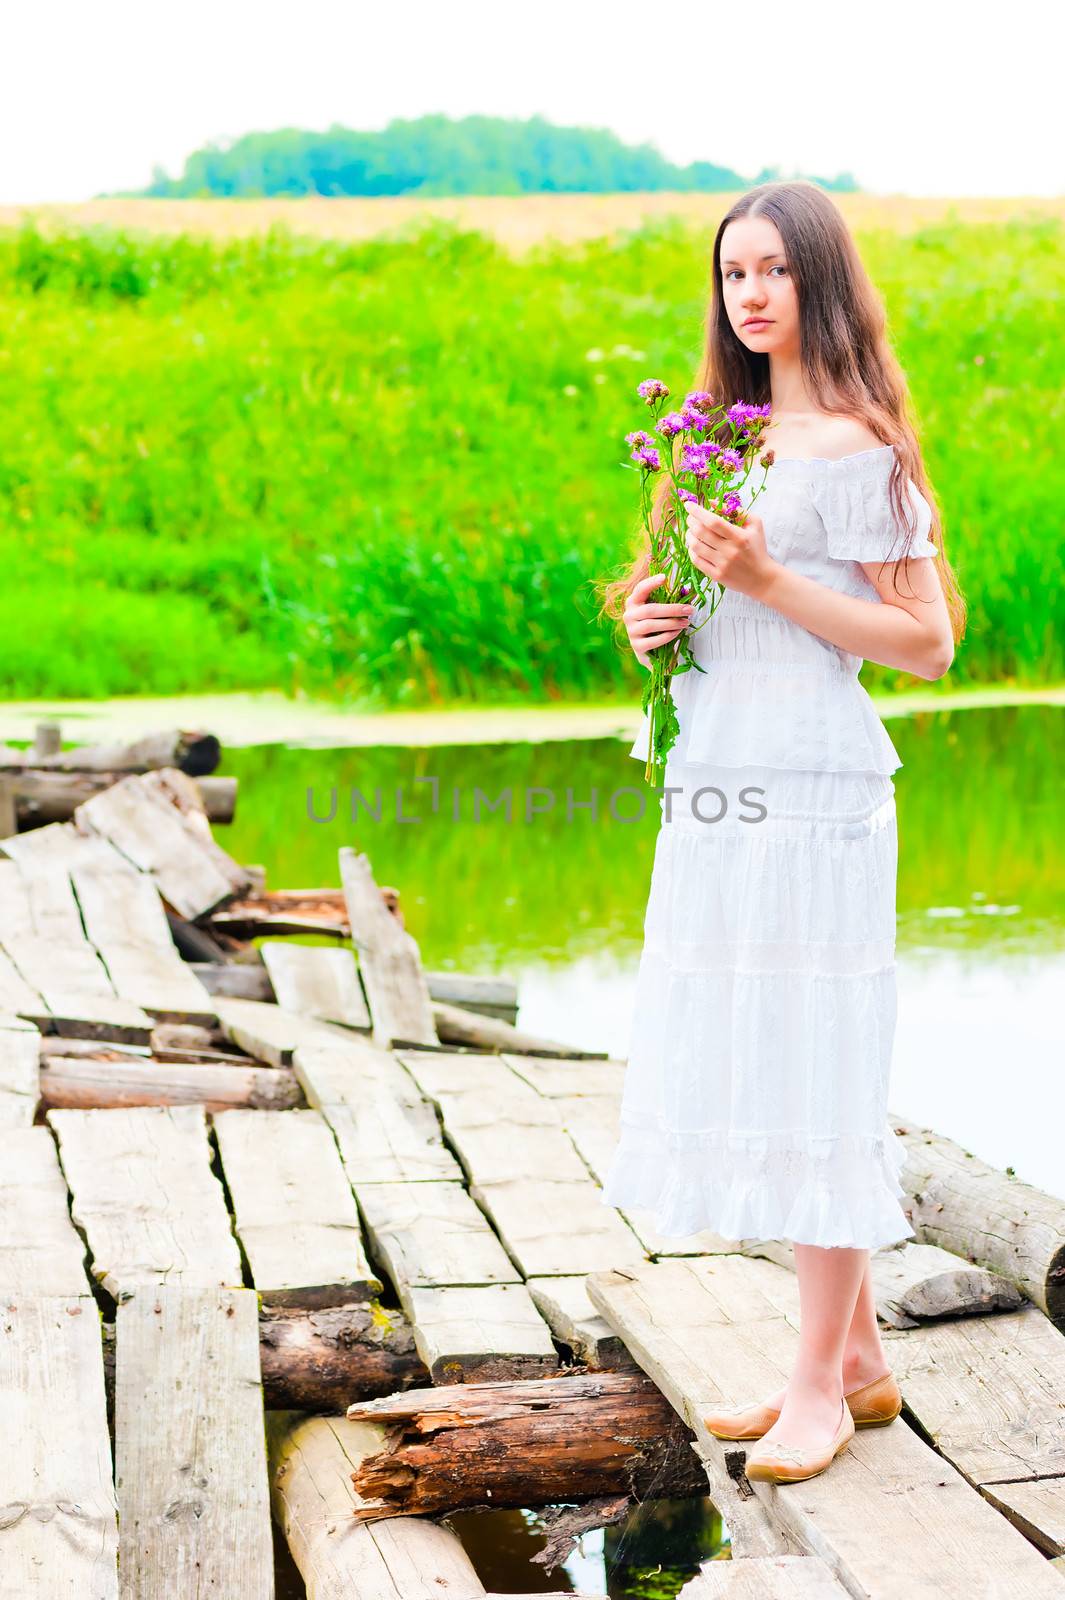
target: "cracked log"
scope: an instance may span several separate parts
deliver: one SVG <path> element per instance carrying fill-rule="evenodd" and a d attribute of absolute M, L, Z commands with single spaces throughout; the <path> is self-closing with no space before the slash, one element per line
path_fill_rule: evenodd
<path fill-rule="evenodd" d="M 529 1507 L 609 1496 L 683 1496 L 706 1492 L 706 1478 L 690 1445 L 692 1436 L 655 1385 L 641 1374 L 596 1373 L 531 1380 L 441 1386 L 348 1406 L 347 1417 L 386 1428 L 385 1447 L 361 1462 L 352 1476 L 362 1503 L 355 1516 L 366 1521 L 399 1515 L 436 1515 L 472 1506 Z"/>

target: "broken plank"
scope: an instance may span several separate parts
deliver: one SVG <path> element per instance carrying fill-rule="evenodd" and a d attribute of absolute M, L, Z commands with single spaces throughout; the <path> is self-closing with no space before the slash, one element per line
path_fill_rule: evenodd
<path fill-rule="evenodd" d="M 345 845 L 339 849 L 340 874 L 350 921 L 352 942 L 358 950 L 359 966 L 371 1014 L 374 1042 L 386 1048 L 394 1044 L 438 1044 L 430 997 L 417 943 L 384 903 L 367 856 Z"/>
<path fill-rule="evenodd" d="M 295 1014 L 273 1003 L 245 999 L 216 996 L 213 1004 L 224 1035 L 255 1058 L 275 1066 L 287 1066 L 292 1064 L 295 1051 L 302 1047 L 345 1049 L 356 1043 L 359 1036 L 342 1027 Z"/>
<path fill-rule="evenodd" d="M 465 1600 L 484 1594 L 483 1588 L 457 1536 L 445 1527 L 418 1518 L 396 1518 L 366 1526 L 354 1522 L 353 1514 L 357 1501 L 350 1476 L 363 1457 L 379 1448 L 383 1430 L 337 1417 L 304 1418 L 276 1412 L 268 1417 L 271 1488 L 275 1519 L 286 1538 L 307 1589 L 308 1600 L 423 1600 L 430 1595 Z"/>
<path fill-rule="evenodd" d="M 247 1257 L 254 1284 L 265 1305 L 295 1305 L 314 1309 L 366 1301 L 381 1290 L 380 1280 L 372 1273 L 364 1251 L 357 1209 L 331 1131 L 318 1112 L 309 1110 L 251 1112 L 234 1109 L 215 1116 L 213 1122 L 227 1186 L 232 1200 L 237 1235 Z"/>
<path fill-rule="evenodd" d="M 603 1098 L 620 1103 L 626 1065 L 624 1061 L 612 1059 L 587 1059 L 579 1057 L 557 1058 L 544 1058 L 504 1053 L 502 1058 L 513 1071 L 540 1094 L 548 1098 L 583 1097 L 593 1099 Z"/>
<path fill-rule="evenodd" d="M 523 1283 L 482 1287 L 413 1287 L 400 1291 L 401 1304 L 410 1320 L 418 1353 L 436 1383 L 541 1376 L 557 1370 L 559 1361 L 550 1333 Z"/>
<path fill-rule="evenodd" d="M 559 1127 L 559 1112 L 551 1101 L 541 1096 L 505 1065 L 501 1058 L 440 1052 L 395 1051 L 395 1056 L 424 1094 L 439 1106 L 449 1128 L 490 1128 L 501 1118 L 514 1123 Z"/>
<path fill-rule="evenodd" d="M 383 1262 L 397 1287 L 426 1286 L 468 1286 L 520 1282 L 520 1277 L 483 1214 L 459 1182 L 425 1182 L 414 1184 L 358 1184 L 357 1197 L 374 1253 Z"/>
<path fill-rule="evenodd" d="M 996 1589 L 1052 1599 L 1061 1584 L 1041 1554 L 900 1418 L 889 1428 L 859 1430 L 825 1472 L 803 1482 L 797 1494 L 791 1485 L 750 1484 L 767 1522 L 777 1534 L 822 1557 L 851 1594 L 914 1596 L 914 1600 L 968 1600 Z M 732 1454 L 737 1463 L 747 1452 L 709 1435 L 702 1418 L 713 1405 L 743 1401 L 777 1387 L 788 1375 L 797 1347 L 798 1288 L 792 1275 L 772 1263 L 738 1256 L 719 1256 L 591 1276 L 589 1295 L 700 1440 L 705 1458 L 720 1463 L 710 1489 L 732 1530 L 733 1555 L 743 1556 L 745 1539 L 715 1491 L 730 1479 L 725 1464 Z"/>
<path fill-rule="evenodd" d="M 118 1600 L 116 1505 L 106 1407 L 100 1321 L 91 1295 L 74 1298 L 40 1292 L 10 1295 L 0 1292 L 0 1593 L 8 1600 Z"/>
<path fill-rule="evenodd" d="M 257 1297 L 252 1290 L 172 1284 L 144 1287 L 118 1307 L 116 1323 L 115 1427 L 116 1441 L 115 1480 L 118 1498 L 123 1596 L 145 1600 L 172 1593 L 188 1600 L 224 1595 L 249 1600 L 274 1600 L 274 1569 L 260 1373 Z"/>
<path fill-rule="evenodd" d="M 528 1287 L 533 1300 L 557 1341 L 570 1347 L 576 1359 L 593 1370 L 621 1370 L 633 1367 L 633 1362 L 623 1342 L 590 1301 L 583 1277 L 539 1278 L 528 1279 Z"/>
<path fill-rule="evenodd" d="M 372 1024 L 360 981 L 355 955 L 350 949 L 298 945 L 279 940 L 266 940 L 259 946 L 278 1005 L 291 1012 L 368 1031 Z"/>
<path fill-rule="evenodd" d="M 2 1135 L 3 1156 L 0 1162 L 0 1296 L 19 1300 L 22 1296 L 65 1297 L 89 1296 L 91 1292 L 85 1262 L 85 1247 L 69 1216 L 67 1186 L 59 1164 L 54 1138 L 46 1127 L 7 1128 Z"/>
<path fill-rule="evenodd" d="M 33 1013 L 33 1020 L 67 1033 L 133 1042 L 148 1042 L 153 1020 L 139 1006 L 118 996 L 97 952 L 85 940 L 65 940 L 39 935 L 22 938 L 5 949 L 29 989 L 39 995 L 45 1010 Z M 23 1016 L 30 1013 L 22 1004 L 17 1008 Z"/>
<path fill-rule="evenodd" d="M 104 836 L 141 871 L 150 874 L 163 898 L 181 915 L 192 919 L 207 912 L 250 884 L 249 874 L 212 842 L 206 822 L 207 838 L 191 816 L 162 796 L 156 782 L 160 774 L 127 777 L 79 805 L 74 813 L 78 829 Z"/>
<path fill-rule="evenodd" d="M 46 1119 L 58 1136 L 62 1163 L 72 1198 L 71 1215 L 85 1233 L 92 1260 L 92 1272 L 117 1301 L 123 1301 L 140 1286 L 180 1281 L 190 1287 L 241 1286 L 242 1268 L 221 1186 L 211 1170 L 206 1122 L 202 1106 L 124 1108 L 112 1110 L 51 1110 Z"/>

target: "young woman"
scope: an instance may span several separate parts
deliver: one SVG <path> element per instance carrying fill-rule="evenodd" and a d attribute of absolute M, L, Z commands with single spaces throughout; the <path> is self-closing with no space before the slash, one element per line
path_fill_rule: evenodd
<path fill-rule="evenodd" d="M 897 839 L 893 773 L 902 763 L 857 674 L 864 657 L 931 681 L 946 674 L 965 626 L 965 606 L 942 548 L 940 521 L 910 418 L 906 384 L 889 345 L 883 310 L 835 202 L 810 182 L 762 184 L 736 200 L 716 232 L 705 358 L 696 386 L 725 402 L 770 403 L 765 488 L 741 526 L 688 504 L 685 534 L 693 564 L 728 591 L 692 641 L 699 666 L 672 681 L 680 731 L 667 766 L 639 971 L 619 1142 L 604 1187 L 605 1204 L 654 1210 L 657 1228 L 671 1238 L 709 1228 L 725 1238 L 793 1241 L 802 1318 L 797 1360 L 785 1389 L 709 1415 L 706 1426 L 721 1438 L 760 1440 L 747 1456 L 747 1475 L 784 1483 L 823 1471 L 860 1425 L 890 1422 L 902 1404 L 879 1334 L 869 1267 L 870 1251 L 915 1235 L 901 1204 L 904 1145 L 888 1122 L 888 1089 L 897 1005 L 895 964 Z M 642 666 L 705 611 L 653 599 L 665 575 L 650 571 L 646 538 L 630 573 L 603 591 Z M 745 512 L 764 472 L 756 466 L 740 496 Z M 668 515 L 668 484 L 662 482 L 654 515 Z M 647 721 L 630 754 L 647 757 Z"/>

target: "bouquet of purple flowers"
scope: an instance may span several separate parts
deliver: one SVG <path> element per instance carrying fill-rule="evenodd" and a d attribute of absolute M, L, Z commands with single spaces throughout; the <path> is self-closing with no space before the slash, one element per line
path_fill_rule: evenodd
<path fill-rule="evenodd" d="M 662 572 L 667 578 L 662 603 L 686 602 L 709 606 L 708 622 L 726 589 L 692 564 L 682 526 L 683 502 L 694 502 L 741 526 L 746 517 L 739 491 L 746 483 L 764 439 L 763 430 L 772 407 L 736 402 L 726 410 L 707 390 L 687 393 L 681 410 L 660 414 L 670 391 L 659 379 L 641 381 L 637 392 L 651 410 L 657 439 L 641 429 L 624 436 L 640 472 L 643 517 L 650 541 L 650 573 Z M 673 677 L 692 668 L 705 671 L 694 659 L 690 638 L 704 622 L 650 652 L 650 669 L 642 698 L 642 709 L 650 720 L 646 782 L 656 784 L 680 728 L 670 690 Z M 652 485 L 666 474 L 669 482 L 659 531 L 652 526 Z M 750 501 L 765 487 L 765 476 Z M 771 455 L 763 463 L 767 471 Z"/>

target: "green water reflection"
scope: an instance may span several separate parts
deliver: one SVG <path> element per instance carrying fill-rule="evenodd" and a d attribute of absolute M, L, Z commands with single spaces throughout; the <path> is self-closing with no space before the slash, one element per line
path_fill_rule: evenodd
<path fill-rule="evenodd" d="M 625 742 L 613 741 L 415 749 L 319 750 L 272 746 L 227 751 L 223 769 L 241 778 L 237 818 L 222 838 L 240 859 L 266 864 L 271 887 L 337 885 L 337 848 L 346 843 L 368 852 L 378 880 L 400 887 L 406 921 L 430 967 L 516 971 L 528 963 L 566 966 L 587 957 L 627 966 L 638 954 L 659 808 Z M 1008 949 L 1049 950 L 1062 940 L 1065 862 L 1060 821 L 1065 759 L 1061 709 L 1033 706 L 924 713 L 888 723 L 904 765 L 895 775 L 899 822 L 899 948 L 928 943 L 991 955 Z M 349 814 L 353 790 L 380 809 L 380 821 L 358 804 L 354 821 Z M 526 805 L 548 804 L 542 790 L 554 796 L 551 809 L 526 817 Z M 643 819 L 625 823 L 611 814 L 611 796 L 618 816 L 631 816 L 644 803 Z M 511 818 L 491 806 L 510 790 Z M 598 791 L 598 817 L 582 805 Z M 337 820 L 313 821 L 331 814 L 335 791 Z M 435 815 L 431 780 L 438 783 Z"/>
<path fill-rule="evenodd" d="M 492 1593 L 606 1593 L 613 1600 L 671 1600 L 698 1571 L 702 1563 L 721 1554 L 726 1539 L 721 1517 L 708 1498 L 694 1497 L 680 1500 L 647 1500 L 618 1525 L 586 1533 L 563 1566 L 538 1566 L 531 1558 L 543 1549 L 545 1541 L 536 1513 L 525 1511 L 500 1511 L 456 1514 L 447 1519 L 461 1539 L 482 1583 Z"/>

